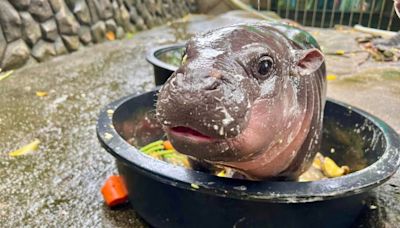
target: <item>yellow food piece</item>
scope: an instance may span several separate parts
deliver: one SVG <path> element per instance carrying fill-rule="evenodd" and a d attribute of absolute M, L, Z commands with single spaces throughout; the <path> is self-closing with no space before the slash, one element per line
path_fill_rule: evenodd
<path fill-rule="evenodd" d="M 24 146 L 19 149 L 9 153 L 9 156 L 15 157 L 27 154 L 28 153 L 32 152 L 37 150 L 40 143 L 40 141 L 39 139 L 35 139 L 35 140 L 28 144 Z"/>
<path fill-rule="evenodd" d="M 47 92 L 43 91 L 36 91 L 36 96 L 41 97 L 47 96 L 49 94 Z"/>
<path fill-rule="evenodd" d="M 195 189 L 199 189 L 199 185 L 193 183 L 192 182 L 191 187 Z"/>
<path fill-rule="evenodd" d="M 348 172 L 349 171 L 349 167 L 345 166 L 339 167 L 333 160 L 328 157 L 325 157 L 324 162 L 322 169 L 322 170 L 327 177 L 337 177 L 342 176 Z"/>
<path fill-rule="evenodd" d="M 312 166 L 320 170 L 322 169 L 322 165 L 324 158 L 322 154 L 321 153 L 317 153 L 313 161 Z"/>
<path fill-rule="evenodd" d="M 345 53 L 345 51 L 343 50 L 337 50 L 335 53 L 338 55 L 344 55 Z"/>
<path fill-rule="evenodd" d="M 10 76 L 11 76 L 14 71 L 12 70 L 8 71 L 3 73 L 0 73 L 0 81 L 5 79 Z M 0 72 L 1 72 L 1 68 L 0 67 Z"/>
<path fill-rule="evenodd" d="M 226 175 L 226 170 L 221 170 L 221 171 L 217 173 L 217 176 L 221 177 L 225 177 Z"/>
<path fill-rule="evenodd" d="M 182 57 L 182 61 L 181 64 L 185 64 L 187 60 L 187 55 L 186 54 Z"/>
<path fill-rule="evenodd" d="M 319 169 L 313 166 L 311 166 L 308 170 L 301 175 L 299 176 L 298 181 L 301 182 L 317 181 L 319 180 L 326 179 L 326 178 L 322 172 L 321 169 Z"/>
<path fill-rule="evenodd" d="M 337 76 L 332 74 L 328 75 L 327 74 L 326 78 L 328 81 L 332 81 L 337 79 Z"/>

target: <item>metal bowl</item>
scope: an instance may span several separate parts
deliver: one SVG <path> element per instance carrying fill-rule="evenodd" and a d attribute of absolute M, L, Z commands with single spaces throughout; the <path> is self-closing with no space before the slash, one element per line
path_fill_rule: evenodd
<path fill-rule="evenodd" d="M 97 126 L 97 135 L 103 147 L 115 157 L 119 172 L 125 181 L 129 192 L 129 200 L 135 211 L 154 227 L 348 227 L 354 222 L 364 205 L 364 200 L 369 190 L 383 183 L 396 172 L 400 163 L 400 140 L 398 135 L 382 121 L 367 113 L 339 102 L 328 100 L 325 109 L 322 151 L 340 164 L 349 165 L 352 170 L 361 169 L 341 177 L 311 182 L 290 182 L 254 181 L 223 178 L 173 165 L 148 157 L 126 141 L 132 139 L 140 146 L 162 137 L 163 132 L 152 118 L 157 89 L 151 92 L 126 97 L 110 104 L 101 111 Z"/>

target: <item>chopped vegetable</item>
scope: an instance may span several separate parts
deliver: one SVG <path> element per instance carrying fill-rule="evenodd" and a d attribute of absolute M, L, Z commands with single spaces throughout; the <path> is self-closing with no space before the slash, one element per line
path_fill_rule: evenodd
<path fill-rule="evenodd" d="M 332 81 L 337 79 L 337 76 L 332 74 L 328 75 L 326 77 L 328 81 Z"/>
<path fill-rule="evenodd" d="M 144 153 L 149 154 L 153 152 L 160 151 L 158 150 L 163 150 L 164 148 L 164 146 L 162 145 L 156 145 L 156 146 L 149 148 L 151 149 L 145 150 L 140 150 Z"/>
<path fill-rule="evenodd" d="M 126 188 L 125 184 L 121 176 L 114 175 L 109 177 L 103 186 L 101 190 L 101 192 L 105 201 L 107 205 L 111 207 L 124 203 L 128 200 L 128 192 Z"/>
<path fill-rule="evenodd" d="M 156 141 L 145 146 L 139 149 L 141 150 L 139 151 L 146 152 L 150 150 L 152 150 L 152 148 L 158 146 L 163 145 L 163 140 L 160 140 Z"/>
<path fill-rule="evenodd" d="M 164 141 L 163 146 L 164 144 L 164 149 L 169 150 L 174 150 L 174 149 L 170 141 L 169 140 L 165 140 L 167 141 Z"/>
<path fill-rule="evenodd" d="M 6 72 L 5 73 L 0 73 L 0 81 L 5 79 L 10 76 L 11 76 L 14 71 L 12 70 Z M 1 72 L 1 68 L 0 71 Z"/>
<path fill-rule="evenodd" d="M 19 149 L 9 153 L 9 156 L 15 157 L 25 155 L 31 152 L 33 152 L 37 150 L 40 143 L 40 141 L 39 139 L 35 139 L 35 140 L 28 144 L 24 146 Z"/>
<path fill-rule="evenodd" d="M 331 158 L 323 156 L 321 153 L 317 153 L 314 159 L 311 167 L 299 177 L 299 181 L 301 182 L 308 181 L 314 181 L 329 178 L 337 177 L 345 175 L 349 173 L 351 169 L 347 166 L 343 166 L 339 167 Z"/>
<path fill-rule="evenodd" d="M 154 156 L 161 157 L 165 155 L 171 154 L 177 152 L 174 150 L 161 150 L 157 151 L 154 151 L 148 154 L 151 156 Z"/>
<path fill-rule="evenodd" d="M 199 185 L 193 183 L 192 182 L 191 187 L 195 189 L 199 189 Z"/>
<path fill-rule="evenodd" d="M 226 175 L 226 170 L 221 170 L 221 171 L 217 173 L 217 176 L 221 177 L 225 177 Z"/>
<path fill-rule="evenodd" d="M 328 177 L 337 177 L 342 176 L 348 173 L 350 170 L 348 166 L 344 166 L 340 167 L 331 159 L 329 157 L 325 157 L 324 160 L 324 164 L 322 168 L 323 173 Z"/>
<path fill-rule="evenodd" d="M 345 53 L 345 51 L 343 50 L 337 50 L 335 53 L 338 55 L 344 55 Z"/>
<path fill-rule="evenodd" d="M 36 96 L 41 97 L 47 96 L 49 94 L 47 92 L 43 91 L 36 91 Z"/>
<path fill-rule="evenodd" d="M 107 40 L 112 41 L 116 40 L 115 39 L 115 33 L 111 31 L 110 31 L 106 33 L 106 36 Z"/>
<path fill-rule="evenodd" d="M 323 179 L 342 176 L 350 172 L 350 170 L 348 166 L 339 167 L 331 158 L 323 156 L 321 153 L 317 153 L 310 168 L 300 176 L 298 180 L 301 182 L 306 181 L 315 181 Z M 191 168 L 188 158 L 186 155 L 181 154 L 174 149 L 170 141 L 158 140 L 147 145 L 141 148 L 140 151 L 156 159 L 164 161 L 174 165 L 182 166 L 187 168 Z M 221 177 L 232 177 L 237 171 L 233 169 L 227 167 L 221 166 L 217 166 L 213 173 L 215 175 Z"/>
<path fill-rule="evenodd" d="M 177 165 L 185 167 L 190 168 L 190 165 L 187 157 L 186 156 L 181 154 L 174 149 L 169 141 L 158 140 L 158 141 L 149 144 L 141 148 L 140 151 L 159 160 L 161 160 L 167 162 L 171 164 Z"/>

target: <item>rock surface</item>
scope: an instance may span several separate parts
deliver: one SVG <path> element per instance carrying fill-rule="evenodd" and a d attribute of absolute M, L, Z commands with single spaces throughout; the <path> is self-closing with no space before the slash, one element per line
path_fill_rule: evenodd
<path fill-rule="evenodd" d="M 33 46 L 41 36 L 42 35 L 41 32 L 40 26 L 33 18 L 30 13 L 25 12 L 21 12 L 20 14 L 22 21 L 22 35 L 24 40 L 31 46 Z"/>
<path fill-rule="evenodd" d="M 73 11 L 74 13 L 77 17 L 79 21 L 83 24 L 89 25 L 91 23 L 90 12 L 88 7 L 85 1 L 86 0 L 80 0 L 76 2 L 73 8 Z"/>
<path fill-rule="evenodd" d="M 80 46 L 79 37 L 77 36 L 73 36 L 63 35 L 62 38 L 67 49 L 72 52 L 78 50 L 79 46 Z"/>
<path fill-rule="evenodd" d="M 54 14 L 55 13 L 59 12 L 64 5 L 65 5 L 63 0 L 49 0 L 50 5 L 53 10 Z"/>
<path fill-rule="evenodd" d="M 113 19 L 110 19 L 105 22 L 106 27 L 106 31 L 111 31 L 115 33 L 117 29 L 117 25 Z"/>
<path fill-rule="evenodd" d="M 106 28 L 106 26 L 104 22 L 103 21 L 99 21 L 91 27 L 92 34 L 93 40 L 96 44 L 97 43 L 101 42 L 105 40 Z"/>
<path fill-rule="evenodd" d="M 79 24 L 72 13 L 69 10 L 66 5 L 63 5 L 55 16 L 57 23 L 59 31 L 61 34 L 70 35 L 74 35 L 78 34 L 79 29 L 80 25 Z"/>
<path fill-rule="evenodd" d="M 8 43 L 4 53 L 3 58 L 0 63 L 0 67 L 4 70 L 8 70 L 20 67 L 24 65 L 28 60 L 30 55 L 29 49 L 28 47 L 22 39 L 20 39 L 9 43 Z"/>
<path fill-rule="evenodd" d="M 48 0 L 31 0 L 31 3 L 29 7 L 29 11 L 35 19 L 39 21 L 39 22 L 43 22 L 47 20 L 51 17 L 53 16 L 53 12 Z"/>
<path fill-rule="evenodd" d="M 28 9 L 29 5 L 31 0 L 11 0 L 9 1 L 12 5 L 13 4 L 14 7 L 19 10 L 24 10 Z"/>
<path fill-rule="evenodd" d="M 84 44 L 88 44 L 92 41 L 92 37 L 90 28 L 86 26 L 81 26 L 79 32 L 79 37 L 82 43 Z"/>
<path fill-rule="evenodd" d="M 2 58 L 2 57 L 7 45 L 7 43 L 2 31 L 1 26 L 0 28 L 0 63 Z"/>
<path fill-rule="evenodd" d="M 56 55 L 61 55 L 66 54 L 68 53 L 68 49 L 65 46 L 63 41 L 61 37 L 59 37 L 61 36 L 57 37 L 54 43 L 54 47 L 56 52 Z"/>
<path fill-rule="evenodd" d="M 49 59 L 57 54 L 55 48 L 54 44 L 43 40 L 40 40 L 33 48 L 31 54 L 32 52 L 32 55 L 37 61 L 42 62 Z"/>
<path fill-rule="evenodd" d="M 111 0 L 96 0 L 95 2 L 94 0 L 96 10 L 98 15 L 102 20 L 106 20 L 112 17 L 113 15 L 112 5 L 110 1 Z"/>
<path fill-rule="evenodd" d="M 56 21 L 53 19 L 47 20 L 49 21 L 44 22 L 40 25 L 43 36 L 43 38 L 49 41 L 53 41 L 57 38 L 58 34 Z"/>
<path fill-rule="evenodd" d="M 167 20 L 167 13 L 171 8 L 175 11 L 183 10 L 186 11 L 176 15 L 182 15 L 188 11 L 181 7 L 184 1 L 160 0 L 68 0 L 0 0 L 0 25 L 2 32 L 2 36 L 0 36 L 0 52 L 4 52 L 5 48 L 8 43 L 21 39 L 27 44 L 31 52 L 38 41 L 42 40 L 53 43 L 57 50 L 56 55 L 65 53 L 63 47 L 73 51 L 82 46 L 77 42 L 77 36 L 83 45 L 89 45 L 106 41 L 105 36 L 106 32 L 113 32 L 120 40 L 126 33 L 134 33 L 138 30 L 142 30 L 159 25 Z M 50 46 L 42 43 L 39 45 L 46 48 L 35 48 L 34 58 L 29 58 L 33 61 L 38 58 L 41 61 L 47 60 L 49 55 L 42 57 L 42 53 L 49 53 Z M 62 40 L 62 36 L 67 37 L 63 46 L 59 41 L 56 45 L 56 40 Z M 20 66 L 24 65 L 24 61 L 20 64 L 12 64 Z M 172 18 L 168 13 L 168 20 Z M 0 61 L 2 61 L 2 55 L 0 55 Z M 90 27 L 90 33 L 87 31 Z"/>
<path fill-rule="evenodd" d="M 99 21 L 99 17 L 96 9 L 96 0 L 86 0 L 87 5 L 88 5 L 91 18 L 92 23 L 97 23 L 95 22 Z"/>
<path fill-rule="evenodd" d="M 3 28 L 3 32 L 7 42 L 11 42 L 20 38 L 21 36 L 21 20 L 19 15 L 12 5 L 5 0 L 1 1 L 0 2 L 0 24 Z"/>

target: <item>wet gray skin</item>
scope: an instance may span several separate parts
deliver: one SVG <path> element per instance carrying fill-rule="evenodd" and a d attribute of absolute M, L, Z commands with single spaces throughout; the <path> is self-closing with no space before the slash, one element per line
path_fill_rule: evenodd
<path fill-rule="evenodd" d="M 243 24 L 221 28 L 195 37 L 188 41 L 185 55 L 179 68 L 161 89 L 157 103 L 157 115 L 174 147 L 179 151 L 201 161 L 227 166 L 237 169 L 251 179 L 286 178 L 294 179 L 307 168 L 318 149 L 320 143 L 323 111 L 326 89 L 324 57 L 316 47 L 310 44 L 300 45 L 286 37 L 285 28 L 265 24 Z M 303 33 L 299 29 L 293 32 Z"/>

